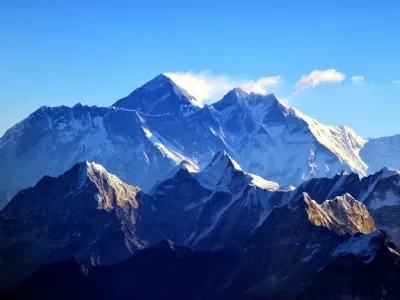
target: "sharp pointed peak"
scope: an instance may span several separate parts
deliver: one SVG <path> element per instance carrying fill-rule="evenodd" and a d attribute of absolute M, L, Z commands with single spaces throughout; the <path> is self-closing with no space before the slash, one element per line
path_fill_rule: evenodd
<path fill-rule="evenodd" d="M 181 114 L 185 115 L 190 114 L 198 110 L 202 107 L 202 104 L 185 90 L 174 82 L 170 77 L 165 74 L 160 74 L 155 77 L 140 87 L 136 89 L 126 97 L 119 100 L 112 105 L 115 107 L 119 107 L 127 109 L 141 111 L 147 114 L 153 115 L 174 114 Z"/>
<path fill-rule="evenodd" d="M 220 101 L 223 103 L 233 103 L 239 101 L 246 101 L 250 95 L 250 94 L 245 91 L 241 88 L 240 87 L 236 87 L 226 93 Z"/>
<path fill-rule="evenodd" d="M 39 185 L 51 178 L 51 180 L 60 180 L 67 179 L 68 181 L 72 178 L 76 179 L 78 183 L 78 188 L 82 188 L 86 186 L 88 182 L 95 177 L 102 177 L 106 176 L 109 177 L 111 176 L 117 178 L 119 178 L 109 173 L 102 165 L 93 162 L 85 161 L 75 163 L 70 169 L 69 169 L 62 174 L 54 177 L 46 175 L 40 179 L 37 185 Z"/>
<path fill-rule="evenodd" d="M 62 175 L 60 176 L 62 176 L 69 173 L 74 173 L 76 177 L 77 179 L 78 177 L 78 187 L 82 188 L 82 187 L 86 186 L 89 181 L 93 181 L 94 177 L 110 177 L 115 175 L 110 174 L 103 166 L 94 162 L 84 161 L 82 162 L 76 163 L 71 169 Z"/>
<path fill-rule="evenodd" d="M 225 96 L 234 96 L 241 99 L 246 97 L 249 96 L 249 93 L 248 93 L 241 88 L 240 87 L 236 87 L 234 88 L 228 92 Z"/>
<path fill-rule="evenodd" d="M 165 85 L 178 86 L 169 76 L 163 73 L 162 73 L 160 74 L 159 74 L 152 79 L 145 83 L 144 86 L 148 84 L 161 84 Z"/>
<path fill-rule="evenodd" d="M 219 111 L 223 110 L 231 106 L 238 104 L 241 106 L 243 106 L 250 95 L 239 87 L 238 87 L 231 90 L 223 96 L 223 98 L 212 105 L 212 107 Z"/>
<path fill-rule="evenodd" d="M 162 73 L 158 74 L 157 76 L 155 76 L 153 80 L 162 80 L 173 81 L 170 79 L 171 78 L 167 76 L 166 73 Z"/>
<path fill-rule="evenodd" d="M 178 87 L 176 83 L 169 77 L 167 75 L 160 73 L 162 74 L 159 74 L 138 88 L 139 89 L 145 90 L 148 89 L 154 89 L 168 86 L 171 88 Z"/>
<path fill-rule="evenodd" d="M 231 157 L 226 151 L 222 151 L 222 150 L 215 153 L 211 161 L 205 169 L 205 170 L 214 166 L 224 164 L 227 166 L 225 167 L 229 166 L 233 167 L 235 169 L 242 171 L 242 170 L 238 163 L 234 160 Z"/>
<path fill-rule="evenodd" d="M 177 166 L 173 168 L 164 180 L 174 177 L 177 174 L 182 170 L 189 173 L 195 173 L 199 172 L 199 168 L 193 163 L 186 160 L 182 160 Z"/>
<path fill-rule="evenodd" d="M 75 163 L 73 167 L 69 170 L 65 172 L 67 172 L 71 171 L 73 169 L 77 168 L 87 170 L 91 170 L 99 172 L 107 172 L 107 170 L 100 164 L 94 162 L 86 161 L 80 161 L 82 162 Z"/>
<path fill-rule="evenodd" d="M 381 178 L 385 178 L 389 177 L 396 176 L 400 175 L 400 171 L 395 169 L 387 168 L 389 167 L 385 167 L 383 168 L 379 171 L 381 174 Z"/>
<path fill-rule="evenodd" d="M 183 174 L 188 174 L 189 176 L 193 176 L 190 174 L 198 173 L 199 169 L 197 165 L 196 165 L 192 162 L 186 160 L 182 160 L 179 164 L 172 168 L 172 169 L 165 177 L 161 179 L 154 185 L 150 194 L 154 194 L 159 186 L 168 180 L 172 179 Z"/>

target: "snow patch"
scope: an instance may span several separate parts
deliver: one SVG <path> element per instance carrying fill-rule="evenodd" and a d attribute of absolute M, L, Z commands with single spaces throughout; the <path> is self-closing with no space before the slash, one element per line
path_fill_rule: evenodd
<path fill-rule="evenodd" d="M 346 241 L 338 245 L 332 254 L 335 257 L 343 256 L 349 253 L 362 257 L 366 261 L 371 261 L 375 254 L 376 254 L 377 246 L 372 243 L 373 240 L 381 235 L 378 230 L 368 234 L 360 234 L 352 236 Z"/>

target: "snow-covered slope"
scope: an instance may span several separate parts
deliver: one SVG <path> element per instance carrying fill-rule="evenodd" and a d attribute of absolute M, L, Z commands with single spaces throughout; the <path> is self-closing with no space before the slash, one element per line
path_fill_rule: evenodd
<path fill-rule="evenodd" d="M 34 185 L 43 175 L 58 176 L 80 161 L 94 161 L 104 166 L 127 183 L 139 186 L 145 190 L 150 190 L 153 185 L 167 174 L 171 168 L 184 160 L 196 165 L 202 162 L 206 164 L 215 152 L 226 147 L 222 137 L 212 129 L 219 130 L 209 122 L 201 123 L 197 119 L 206 119 L 207 113 L 203 110 L 193 113 L 189 119 L 185 118 L 177 119 L 175 115 L 151 116 L 131 110 L 113 107 L 106 108 L 77 105 L 71 108 L 65 106 L 52 108 L 42 107 L 6 132 L 0 140 L 0 208 L 6 204 L 18 190 Z"/>
<path fill-rule="evenodd" d="M 235 192 L 235 190 L 241 190 L 249 185 L 271 191 L 279 190 L 279 184 L 271 181 L 266 180 L 256 175 L 244 172 L 236 161 L 231 158 L 227 152 L 223 151 L 219 151 L 214 156 L 210 163 L 206 166 L 202 172 L 198 173 L 195 177 L 200 181 L 202 185 L 211 187 L 214 191 L 226 191 Z"/>
<path fill-rule="evenodd" d="M 225 139 L 233 150 L 232 157 L 247 171 L 283 184 L 297 185 L 303 181 L 313 177 L 331 176 L 341 169 L 347 169 L 365 176 L 367 167 L 359 156 L 359 151 L 367 140 L 357 136 L 351 129 L 344 127 L 325 126 L 280 102 L 274 95 L 260 95 L 252 93 L 249 94 L 239 89 L 235 89 L 227 94 L 222 100 L 212 105 L 214 111 L 225 133 Z"/>
<path fill-rule="evenodd" d="M 379 171 L 383 167 L 387 167 L 395 169 L 400 169 L 400 134 L 392 136 L 377 138 L 370 138 L 360 152 L 360 156 L 365 162 L 368 166 L 368 173 L 373 173 Z"/>
<path fill-rule="evenodd" d="M 0 141 L 0 188 L 3 192 L 0 206 L 2 206 L 19 190 L 33 185 L 44 175 L 56 176 L 71 168 L 74 164 L 85 160 L 94 161 L 103 165 L 113 173 L 117 174 L 124 181 L 138 185 L 145 189 L 150 188 L 156 180 L 168 172 L 170 168 L 183 160 L 191 160 L 161 140 L 145 126 L 143 117 L 137 112 L 118 108 L 102 108 L 77 105 L 71 108 L 67 107 L 42 107 L 27 118 L 9 130 Z"/>
<path fill-rule="evenodd" d="M 345 172 L 338 174 L 331 178 L 318 178 L 312 179 L 302 184 L 298 187 L 298 191 L 303 191 L 309 193 L 312 197 L 318 201 L 323 201 L 326 199 L 330 199 L 347 193 L 365 204 L 369 209 L 374 210 L 385 207 L 390 207 L 400 205 L 400 171 L 387 168 L 383 168 L 382 170 L 371 175 L 361 178 L 358 174 L 352 173 L 349 174 Z"/>

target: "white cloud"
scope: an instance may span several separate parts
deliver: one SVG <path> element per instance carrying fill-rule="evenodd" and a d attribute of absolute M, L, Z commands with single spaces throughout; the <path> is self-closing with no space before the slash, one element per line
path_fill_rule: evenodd
<path fill-rule="evenodd" d="M 239 87 L 248 92 L 253 92 L 261 94 L 267 94 L 267 88 L 275 86 L 280 82 L 280 76 L 264 77 L 255 80 L 251 80 L 220 74 L 215 74 L 209 70 L 196 73 L 192 72 L 181 72 L 165 73 L 165 75 L 172 79 L 177 84 L 191 94 L 198 100 L 203 102 L 209 100 L 218 100 L 230 90 L 236 87 Z"/>
<path fill-rule="evenodd" d="M 315 70 L 310 73 L 307 76 L 306 74 L 301 77 L 299 81 L 295 84 L 294 89 L 295 89 L 295 93 L 298 93 L 308 88 L 313 87 L 321 83 L 330 82 L 341 82 L 345 79 L 345 75 L 342 73 L 338 72 L 334 69 L 329 69 L 325 70 Z"/>
<path fill-rule="evenodd" d="M 393 80 L 392 83 L 398 85 L 400 85 L 400 80 Z"/>
<path fill-rule="evenodd" d="M 364 76 L 356 75 L 357 76 L 352 76 L 351 79 L 353 83 L 359 83 L 365 80 Z"/>

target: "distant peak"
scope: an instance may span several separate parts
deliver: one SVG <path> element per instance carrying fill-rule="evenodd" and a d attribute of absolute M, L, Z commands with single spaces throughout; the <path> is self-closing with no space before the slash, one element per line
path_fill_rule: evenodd
<path fill-rule="evenodd" d="M 78 188 L 82 188 L 86 186 L 89 181 L 93 181 L 94 177 L 101 177 L 108 173 L 107 171 L 102 165 L 94 163 L 94 162 L 85 161 L 83 162 L 77 163 L 71 170 L 77 169 L 78 171 Z"/>
<path fill-rule="evenodd" d="M 237 87 L 233 89 L 227 93 L 227 95 L 236 96 L 234 97 L 240 98 L 244 98 L 248 96 L 249 94 L 239 87 Z"/>
<path fill-rule="evenodd" d="M 182 171 L 190 173 L 195 173 L 199 172 L 199 168 L 194 164 L 193 163 L 186 160 L 184 160 L 181 162 L 175 167 L 171 170 L 164 180 L 166 180 L 175 177 L 178 173 Z"/>
<path fill-rule="evenodd" d="M 211 161 L 207 167 L 205 168 L 207 169 L 219 165 L 217 166 L 221 166 L 223 165 L 227 167 L 230 166 L 238 170 L 242 170 L 238 163 L 230 157 L 230 155 L 225 151 L 219 151 L 215 153 Z"/>
<path fill-rule="evenodd" d="M 398 170 L 393 169 L 386 167 L 385 167 L 381 169 L 381 174 L 382 172 L 381 178 L 385 178 L 393 176 L 400 175 L 400 171 Z"/>
<path fill-rule="evenodd" d="M 155 76 L 153 80 L 161 80 L 172 81 L 168 76 L 162 73 L 160 75 L 159 73 L 156 77 Z"/>
<path fill-rule="evenodd" d="M 202 107 L 202 104 L 198 101 L 184 89 L 176 84 L 171 78 L 164 74 L 160 74 L 155 77 L 140 87 L 136 89 L 128 96 L 117 101 L 113 106 L 133 110 L 144 112 L 144 113 L 153 115 L 176 114 L 181 114 L 185 115 L 190 114 L 198 110 Z"/>
<path fill-rule="evenodd" d="M 146 83 L 145 85 L 150 84 L 160 84 L 173 86 L 177 86 L 177 85 L 171 78 L 164 74 L 160 74 L 158 75 Z"/>
<path fill-rule="evenodd" d="M 99 172 L 107 172 L 105 168 L 101 165 L 94 162 L 84 161 L 82 162 L 76 163 L 74 167 L 72 169 L 76 166 L 80 168 L 82 170 L 87 171 L 89 170 Z"/>
<path fill-rule="evenodd" d="M 244 175 L 243 180 L 246 178 L 245 174 L 237 163 L 224 151 L 218 151 L 214 156 L 210 163 L 206 166 L 204 170 L 198 174 L 197 178 L 204 184 L 207 186 L 211 186 L 215 187 L 224 188 L 228 187 L 231 183 L 233 179 L 239 173 Z"/>
<path fill-rule="evenodd" d="M 246 92 L 241 89 L 241 88 L 238 87 L 231 90 L 220 100 L 213 104 L 213 106 L 216 110 L 221 111 L 227 108 L 228 107 L 238 104 L 241 106 L 246 105 L 245 103 L 248 98 L 251 95 Z"/>
<path fill-rule="evenodd" d="M 84 106 L 82 103 L 79 102 L 77 103 L 72 107 L 76 108 L 80 108 Z"/>
<path fill-rule="evenodd" d="M 287 105 L 285 104 L 276 97 L 274 93 L 264 95 L 252 93 L 250 98 L 249 99 L 249 104 L 252 106 L 261 104 L 261 106 L 265 106 L 269 107 L 274 106 L 282 108 L 282 109 L 287 108 Z"/>
<path fill-rule="evenodd" d="M 172 88 L 176 86 L 177 86 L 170 78 L 163 74 L 160 74 L 158 75 L 152 79 L 146 82 L 143 86 L 139 87 L 139 89 L 155 89 L 164 87 L 168 87 Z"/>

